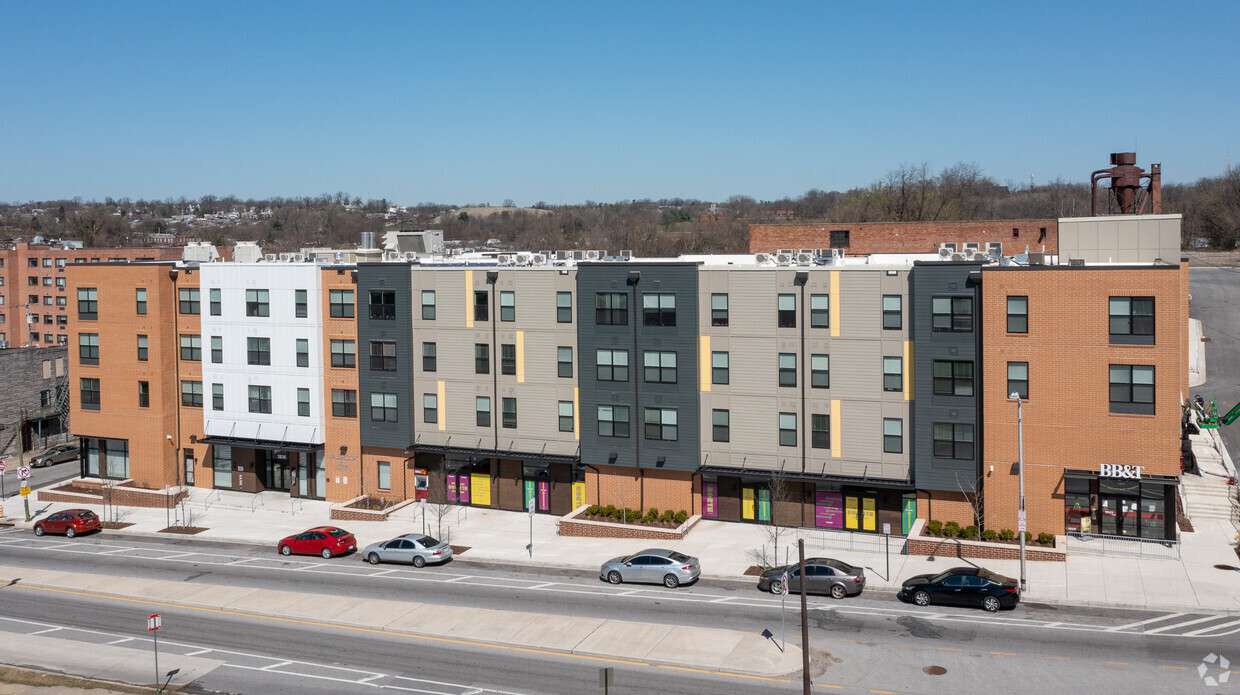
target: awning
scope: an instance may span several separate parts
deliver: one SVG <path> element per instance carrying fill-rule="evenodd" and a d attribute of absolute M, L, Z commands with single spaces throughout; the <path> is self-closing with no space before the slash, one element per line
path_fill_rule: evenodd
<path fill-rule="evenodd" d="M 196 440 L 200 443 L 215 445 L 225 445 L 272 451 L 285 451 L 308 452 L 323 449 L 323 444 L 310 444 L 291 442 L 281 442 L 240 438 L 215 436 L 209 436 Z"/>
<path fill-rule="evenodd" d="M 792 482 L 824 483 L 846 485 L 857 487 L 877 487 L 912 491 L 915 487 L 911 481 L 903 480 L 868 478 L 838 475 L 784 471 L 782 475 L 783 479 Z M 703 466 L 698 469 L 697 473 L 735 477 L 771 478 L 780 471 L 746 469 L 718 466 Z"/>
<path fill-rule="evenodd" d="M 476 459 L 499 458 L 518 460 L 545 461 L 551 463 L 559 463 L 574 464 L 580 461 L 578 456 L 534 452 L 504 451 L 478 448 L 415 444 L 408 449 L 417 453 L 424 453 L 441 454 L 447 456 L 472 457 Z"/>

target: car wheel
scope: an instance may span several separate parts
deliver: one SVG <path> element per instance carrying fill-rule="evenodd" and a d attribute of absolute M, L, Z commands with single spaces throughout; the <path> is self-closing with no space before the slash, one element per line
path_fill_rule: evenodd
<path fill-rule="evenodd" d="M 663 579 L 663 584 L 668 588 L 677 588 L 680 583 L 679 579 L 673 574 L 667 574 Z"/>
<path fill-rule="evenodd" d="M 380 559 L 377 553 L 372 552 L 367 556 L 367 560 L 369 564 L 376 565 L 380 564 Z"/>
<path fill-rule="evenodd" d="M 426 559 L 418 554 L 413 557 L 412 563 L 414 567 L 420 568 L 424 567 L 426 563 Z"/>
<path fill-rule="evenodd" d="M 1001 606 L 1000 602 L 997 597 L 988 596 L 983 599 L 983 608 L 989 612 L 997 612 Z"/>
<path fill-rule="evenodd" d="M 914 594 L 913 599 L 914 603 L 919 606 L 927 606 L 930 602 L 930 598 L 928 593 L 924 591 L 918 591 Z"/>
<path fill-rule="evenodd" d="M 65 533 L 66 537 L 71 538 L 75 537 L 77 534 L 76 530 L 71 526 L 67 526 Z"/>
<path fill-rule="evenodd" d="M 622 583 L 622 578 L 621 574 L 617 571 L 613 570 L 607 574 L 607 581 L 613 585 L 617 585 Z"/>
<path fill-rule="evenodd" d="M 769 586 L 769 590 L 771 594 L 780 595 L 782 592 L 782 582 L 779 580 L 773 580 Z"/>
<path fill-rule="evenodd" d="M 842 584 L 836 584 L 831 587 L 830 592 L 831 597 L 835 599 L 844 599 L 847 595 L 847 590 Z"/>
<path fill-rule="evenodd" d="M 46 533 L 44 527 L 40 525 L 36 525 L 34 528 L 34 532 L 36 536 L 42 536 Z"/>
<path fill-rule="evenodd" d="M 332 551 L 328 548 L 322 548 L 320 555 L 325 559 L 330 559 L 332 556 Z"/>
<path fill-rule="evenodd" d="M 285 556 L 291 555 L 291 547 L 287 545 L 280 546 L 280 553 Z"/>

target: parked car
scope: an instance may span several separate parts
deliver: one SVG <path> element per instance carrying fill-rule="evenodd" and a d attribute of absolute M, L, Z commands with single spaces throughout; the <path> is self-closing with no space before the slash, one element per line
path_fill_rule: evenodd
<path fill-rule="evenodd" d="M 1020 601 L 1020 589 L 1016 580 L 982 568 L 972 567 L 956 567 L 934 575 L 919 575 L 904 581 L 898 596 L 901 600 L 908 601 L 920 606 L 932 604 L 971 606 L 980 606 L 991 612 L 1004 608 L 1014 608 Z"/>
<path fill-rule="evenodd" d="M 663 549 L 647 549 L 631 555 L 614 558 L 603 564 L 600 571 L 600 578 L 614 584 L 625 582 L 652 583 L 660 583 L 669 588 L 675 588 L 681 584 L 694 581 L 701 575 L 700 560 L 675 551 Z"/>
<path fill-rule="evenodd" d="M 807 558 L 805 562 L 807 579 L 806 593 L 826 594 L 838 599 L 861 593 L 867 580 L 862 569 L 832 558 Z M 788 589 L 790 593 L 799 593 L 801 589 L 800 563 L 769 569 L 760 575 L 758 589 L 776 594 L 781 594 L 784 574 L 788 574 Z"/>
<path fill-rule="evenodd" d="M 71 538 L 81 533 L 100 530 L 102 528 L 100 519 L 95 512 L 85 509 L 71 509 L 54 513 L 34 524 L 34 535 L 42 536 L 48 533 L 63 534 Z"/>
<path fill-rule="evenodd" d="M 302 533 L 287 537 L 281 540 L 278 545 L 279 552 L 286 556 L 293 554 L 318 554 L 326 558 L 344 554 L 357 549 L 355 536 L 339 527 L 323 526 L 310 529 Z"/>
<path fill-rule="evenodd" d="M 442 542 L 430 536 L 418 533 L 410 533 L 385 541 L 372 544 L 366 547 L 362 554 L 366 561 L 373 565 L 383 562 L 409 563 L 416 567 L 424 567 L 427 563 L 438 564 L 451 559 L 453 554 L 450 545 L 446 542 Z"/>
<path fill-rule="evenodd" d="M 53 447 L 34 457 L 30 461 L 30 467 L 44 467 L 55 464 L 70 461 L 75 461 L 79 459 L 79 447 L 75 444 L 66 444 Z"/>

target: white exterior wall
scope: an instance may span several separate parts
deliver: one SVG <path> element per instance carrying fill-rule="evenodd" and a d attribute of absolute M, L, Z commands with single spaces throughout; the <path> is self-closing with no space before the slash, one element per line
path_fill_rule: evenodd
<path fill-rule="evenodd" d="M 310 444 L 324 444 L 323 335 L 319 266 L 305 263 L 271 264 L 215 263 L 201 266 L 201 304 L 204 431 L 206 435 Z M 249 385 L 271 386 L 272 413 L 250 413 L 248 407 Z M 246 293 L 249 289 L 269 291 L 269 317 L 246 317 Z M 247 341 L 251 337 L 270 338 L 270 365 L 248 365 Z M 297 388 L 310 389 L 309 416 L 297 415 Z M 297 367 L 296 341 L 300 338 L 308 341 L 308 367 Z M 295 289 L 307 291 L 307 317 L 296 318 Z M 211 336 L 223 338 L 223 363 L 212 363 Z M 221 316 L 210 316 L 210 289 L 221 289 Z M 224 384 L 224 411 L 213 410 L 213 384 Z"/>

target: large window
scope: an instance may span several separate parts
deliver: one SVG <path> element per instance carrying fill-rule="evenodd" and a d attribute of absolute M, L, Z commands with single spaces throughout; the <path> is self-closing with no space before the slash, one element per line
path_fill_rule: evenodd
<path fill-rule="evenodd" d="M 1109 322 L 1110 344 L 1154 344 L 1155 314 L 1154 297 L 1109 297 Z"/>
<path fill-rule="evenodd" d="M 334 339 L 330 341 L 331 356 L 331 367 L 354 368 L 356 365 L 356 346 L 355 341 L 349 340 L 336 340 Z"/>
<path fill-rule="evenodd" d="M 730 381 L 729 352 L 711 352 L 711 379 L 713 384 L 727 385 Z"/>
<path fill-rule="evenodd" d="M 150 395 L 149 390 L 149 381 L 138 381 L 138 406 L 142 408 L 148 408 Z"/>
<path fill-rule="evenodd" d="M 777 326 L 783 328 L 796 328 L 796 297 L 792 294 L 779 294 L 777 298 Z"/>
<path fill-rule="evenodd" d="M 245 291 L 246 297 L 246 305 L 245 309 L 247 317 L 267 317 L 270 315 L 269 298 L 269 290 L 261 289 L 248 289 Z"/>
<path fill-rule="evenodd" d="M 397 422 L 397 394 L 393 393 L 380 393 L 376 392 L 371 394 L 371 420 L 379 422 Z"/>
<path fill-rule="evenodd" d="M 811 388 L 830 388 L 829 355 L 811 355 L 810 368 L 811 366 Z"/>
<path fill-rule="evenodd" d="M 357 412 L 357 394 L 355 390 L 333 389 L 331 393 L 332 397 L 332 415 L 336 417 L 356 418 Z"/>
<path fill-rule="evenodd" d="M 571 292 L 556 292 L 557 323 L 572 323 L 572 296 Z"/>
<path fill-rule="evenodd" d="M 127 440 L 99 438 L 83 438 L 85 445 L 85 460 L 88 475 L 109 479 L 121 480 L 129 477 L 129 467 L 128 444 Z"/>
<path fill-rule="evenodd" d="M 101 401 L 100 386 L 100 380 L 95 378 L 82 378 L 80 381 L 80 399 L 83 410 L 100 410 Z"/>
<path fill-rule="evenodd" d="M 712 412 L 712 441 L 725 443 L 730 441 L 730 411 L 725 409 L 714 409 Z"/>
<path fill-rule="evenodd" d="M 511 322 L 515 321 L 515 291 L 500 291 L 500 318 L 501 322 Z"/>
<path fill-rule="evenodd" d="M 80 288 L 77 290 L 78 300 L 78 316 L 80 320 L 96 320 L 98 311 L 97 288 Z M 38 297 L 34 297 L 36 303 Z"/>
<path fill-rule="evenodd" d="M 298 367 L 309 367 L 309 343 L 308 339 L 296 339 L 296 363 Z"/>
<path fill-rule="evenodd" d="M 711 294 L 711 326 L 729 326 L 729 303 L 728 294 L 722 293 Z"/>
<path fill-rule="evenodd" d="M 651 440 L 676 441 L 678 436 L 677 417 L 677 410 L 668 408 L 646 408 L 644 417 L 645 427 L 645 438 Z"/>
<path fill-rule="evenodd" d="M 1028 296 L 1007 296 L 1007 332 L 1012 333 L 1028 333 Z"/>
<path fill-rule="evenodd" d="M 627 325 L 627 307 L 628 295 L 623 293 L 597 293 L 596 298 L 596 325 Z"/>
<path fill-rule="evenodd" d="M 826 414 L 811 414 L 811 448 L 826 449 L 830 449 L 830 416 Z"/>
<path fill-rule="evenodd" d="M 422 309 L 421 314 L 423 320 L 436 320 L 436 292 L 433 290 L 421 290 L 421 305 Z"/>
<path fill-rule="evenodd" d="M 899 392 L 903 390 L 903 378 L 902 369 L 903 361 L 901 357 L 891 357 L 883 356 L 883 390 L 889 392 Z"/>
<path fill-rule="evenodd" d="M 1021 399 L 1029 399 L 1029 364 L 1026 362 L 1007 362 L 1007 395 L 1014 393 L 1018 394 Z"/>
<path fill-rule="evenodd" d="M 138 361 L 148 361 L 149 356 L 148 347 L 148 335 L 137 335 L 137 357 Z"/>
<path fill-rule="evenodd" d="M 970 424 L 933 423 L 933 457 L 938 458 L 946 458 L 964 460 L 972 460 L 974 456 L 974 426 Z"/>
<path fill-rule="evenodd" d="M 186 361 L 201 361 L 201 339 L 200 335 L 180 335 L 180 359 Z"/>
<path fill-rule="evenodd" d="M 969 297 L 932 297 L 932 330 L 936 332 L 973 332 L 973 299 Z"/>
<path fill-rule="evenodd" d="M 329 312 L 331 318 L 353 318 L 355 315 L 355 296 L 353 290 L 329 290 Z"/>
<path fill-rule="evenodd" d="M 437 372 L 437 343 L 431 342 L 423 342 L 422 347 L 422 363 L 423 371 L 428 372 Z"/>
<path fill-rule="evenodd" d="M 376 320 L 395 320 L 395 290 L 369 290 L 369 318 Z"/>
<path fill-rule="evenodd" d="M 884 330 L 898 330 L 902 329 L 902 297 L 899 295 L 882 295 L 882 318 Z"/>
<path fill-rule="evenodd" d="M 438 421 L 438 398 L 437 394 L 423 393 L 423 422 L 426 423 L 436 424 Z"/>
<path fill-rule="evenodd" d="M 674 294 L 666 293 L 645 293 L 643 297 L 643 326 L 663 326 L 668 327 L 676 325 L 676 300 Z"/>
<path fill-rule="evenodd" d="M 895 418 L 883 418 L 883 444 L 885 453 L 893 453 L 898 454 L 903 452 L 903 423 L 901 419 Z"/>
<path fill-rule="evenodd" d="M 392 372 L 396 371 L 396 343 L 393 341 L 370 341 L 370 371 L 387 371 Z"/>
<path fill-rule="evenodd" d="M 97 365 L 99 362 L 99 336 L 95 333 L 81 333 L 79 336 L 79 356 L 80 364 L 87 365 Z"/>
<path fill-rule="evenodd" d="M 1129 414 L 1154 414 L 1154 382 L 1155 370 L 1154 366 L 1134 365 L 1113 365 L 1109 365 L 1110 412 Z"/>
<path fill-rule="evenodd" d="M 517 426 L 517 398 L 504 397 L 500 399 L 502 411 L 501 416 L 501 426 L 504 428 L 510 428 L 515 429 Z"/>
<path fill-rule="evenodd" d="M 250 385 L 248 388 L 248 411 L 252 413 L 272 413 L 272 391 L 270 386 L 256 385 Z"/>
<path fill-rule="evenodd" d="M 180 314 L 187 315 L 196 315 L 200 314 L 200 290 L 196 288 L 182 288 L 178 290 L 178 310 Z"/>
<path fill-rule="evenodd" d="M 557 376 L 560 378 L 573 378 L 573 348 L 570 346 L 557 346 Z"/>
<path fill-rule="evenodd" d="M 779 353 L 778 358 L 778 385 L 781 387 L 795 387 L 797 384 L 797 355 L 794 353 Z"/>
<path fill-rule="evenodd" d="M 596 354 L 597 358 L 597 380 L 602 381 L 628 381 L 628 374 L 629 358 L 627 350 L 599 349 Z"/>
<path fill-rule="evenodd" d="M 147 290 L 144 288 L 138 288 L 135 290 L 136 296 L 136 313 L 139 315 L 147 315 Z"/>
<path fill-rule="evenodd" d="M 813 294 L 810 298 L 810 326 L 813 328 L 828 328 L 830 315 L 829 300 L 829 295 L 823 294 Z"/>
<path fill-rule="evenodd" d="M 222 336 L 210 336 L 211 362 L 215 364 L 221 364 L 223 360 Z"/>
<path fill-rule="evenodd" d="M 643 356 L 644 362 L 644 375 L 646 383 L 658 383 L 673 384 L 677 382 L 677 358 L 675 352 L 666 351 L 645 351 Z"/>
<path fill-rule="evenodd" d="M 474 291 L 474 321 L 489 321 L 489 292 L 485 291 Z"/>
<path fill-rule="evenodd" d="M 181 405 L 189 407 L 203 407 L 203 387 L 201 381 L 181 381 Z"/>
<path fill-rule="evenodd" d="M 262 337 L 247 337 L 247 364 L 252 365 L 270 365 L 270 339 Z"/>
<path fill-rule="evenodd" d="M 308 318 L 308 297 L 307 290 L 302 289 L 294 290 L 295 318 Z"/>
<path fill-rule="evenodd" d="M 475 344 L 475 374 L 490 374 L 490 367 L 489 344 L 481 343 L 483 344 Z"/>
<path fill-rule="evenodd" d="M 211 316 L 218 316 L 222 315 L 222 308 L 221 289 L 217 288 L 208 290 L 209 298 L 209 312 Z"/>
<path fill-rule="evenodd" d="M 297 388 L 297 406 L 298 416 L 307 417 L 310 415 L 310 390 L 307 388 Z"/>
<path fill-rule="evenodd" d="M 599 405 L 598 410 L 598 436 L 603 437 L 628 438 L 630 434 L 629 408 L 625 406 Z"/>
<path fill-rule="evenodd" d="M 232 472 L 231 447 L 226 445 L 214 445 L 210 447 L 212 453 L 213 487 L 228 489 L 232 488 Z"/>
<path fill-rule="evenodd" d="M 574 432 L 574 406 L 572 401 L 558 401 L 558 423 L 560 432 Z"/>
<path fill-rule="evenodd" d="M 215 411 L 220 411 L 224 410 L 224 385 L 220 383 L 212 383 L 212 409 Z"/>
<path fill-rule="evenodd" d="M 787 446 L 792 447 L 797 446 L 797 415 L 794 413 L 787 413 L 781 412 L 778 416 L 779 431 L 778 434 L 780 446 Z"/>
<path fill-rule="evenodd" d="M 381 490 L 391 490 L 391 463 L 388 461 L 377 461 L 377 487 Z"/>
<path fill-rule="evenodd" d="M 476 425 L 479 427 L 491 427 L 491 399 L 488 397 L 476 397 Z"/>
<path fill-rule="evenodd" d="M 933 394 L 938 395 L 972 396 L 974 392 L 973 385 L 973 361 L 933 361 Z"/>

